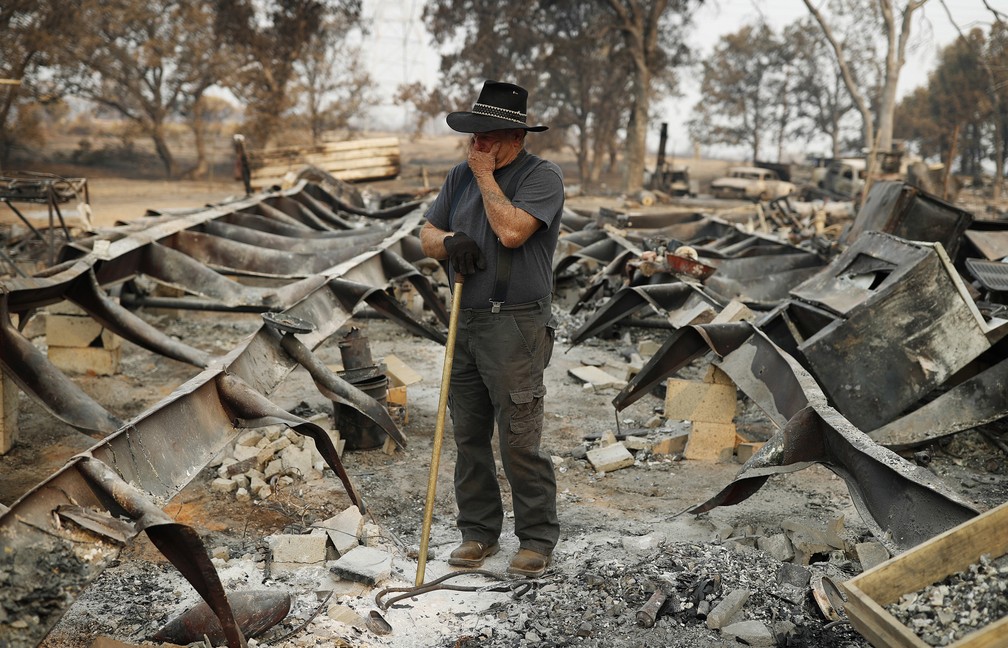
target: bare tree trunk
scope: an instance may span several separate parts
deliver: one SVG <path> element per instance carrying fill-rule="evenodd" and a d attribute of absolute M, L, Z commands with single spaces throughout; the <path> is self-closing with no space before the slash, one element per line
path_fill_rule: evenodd
<path fill-rule="evenodd" d="M 821 28 L 825 37 L 834 51 L 844 84 L 863 120 L 863 133 L 866 146 L 871 146 L 875 139 L 873 116 L 868 102 L 858 86 L 844 52 L 842 44 L 835 37 L 831 28 L 819 10 L 812 4 L 812 0 L 802 0 Z"/>
<path fill-rule="evenodd" d="M 900 24 L 897 26 L 893 9 L 892 0 L 879 0 L 879 4 L 884 20 L 887 39 L 887 49 L 885 79 L 878 111 L 878 150 L 885 152 L 891 151 L 897 88 L 900 73 L 905 61 L 905 52 L 911 29 L 913 13 L 925 4 L 928 0 L 909 0 L 902 13 Z"/>
<path fill-rule="evenodd" d="M 194 179 L 206 176 L 209 168 L 206 152 L 205 123 L 201 117 L 195 117 L 191 126 L 194 139 L 194 146 L 196 153 L 196 159 L 194 165 L 183 173 L 183 177 Z"/>
<path fill-rule="evenodd" d="M 624 183 L 624 190 L 629 193 L 638 192 L 643 186 L 643 181 L 645 164 L 647 123 L 650 96 L 650 76 L 647 70 L 638 69 L 638 79 L 635 85 L 636 96 L 634 102 L 634 109 L 631 113 L 627 131 L 627 138 L 626 175 Z"/>
<path fill-rule="evenodd" d="M 168 178 L 174 178 L 174 159 L 169 147 L 165 138 L 163 124 L 156 124 L 151 129 L 150 134 L 154 144 L 156 152 L 163 165 Z"/>
<path fill-rule="evenodd" d="M 993 187 L 993 197 L 994 201 L 1000 201 L 1003 190 L 1005 170 L 1004 165 L 1005 153 L 1008 148 L 1006 144 L 1004 130 L 1000 115 L 995 115 L 995 175 Z"/>
<path fill-rule="evenodd" d="M 942 193 L 942 198 L 947 200 L 949 191 L 949 183 L 951 175 L 951 170 L 957 149 L 960 126 L 957 122 L 954 128 L 950 148 L 947 155 L 946 164 L 943 174 Z"/>

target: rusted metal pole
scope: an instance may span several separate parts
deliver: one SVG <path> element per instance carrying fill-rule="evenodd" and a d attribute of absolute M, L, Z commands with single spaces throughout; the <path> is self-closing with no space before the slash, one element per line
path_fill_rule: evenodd
<path fill-rule="evenodd" d="M 445 356 L 432 452 L 432 456 L 428 484 L 415 583 L 417 587 L 423 584 L 432 518 L 439 461 L 444 432 L 447 404 L 451 375 L 464 275 L 456 274 L 454 290 L 452 292 L 452 303 L 449 320 L 448 338 L 445 347 Z"/>
<path fill-rule="evenodd" d="M 637 612 L 636 617 L 637 623 L 640 627 L 647 628 L 653 627 L 657 621 L 658 613 L 666 601 L 667 597 L 665 593 L 659 587 L 651 596 L 642 608 Z"/>

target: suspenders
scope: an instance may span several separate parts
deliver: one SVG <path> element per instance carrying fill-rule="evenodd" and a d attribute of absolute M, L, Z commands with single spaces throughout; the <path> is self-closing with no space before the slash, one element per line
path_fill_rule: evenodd
<path fill-rule="evenodd" d="M 513 250 L 502 245 L 498 238 L 497 245 L 497 269 L 494 287 L 490 298 L 491 306 L 491 312 L 498 313 L 506 298 L 510 276 Z M 509 201 L 514 199 L 521 178 L 543 161 L 532 154 L 527 154 L 521 165 L 511 178 L 504 192 Z M 454 194 L 449 214 L 449 226 L 462 195 L 473 179 L 472 171 L 467 166 L 463 171 L 465 177 Z"/>

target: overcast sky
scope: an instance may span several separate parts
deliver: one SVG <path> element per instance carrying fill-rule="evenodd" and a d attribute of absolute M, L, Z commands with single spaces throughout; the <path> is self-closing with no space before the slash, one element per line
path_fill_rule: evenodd
<path fill-rule="evenodd" d="M 365 48 L 365 60 L 375 80 L 379 83 L 382 106 L 377 112 L 379 122 L 376 127 L 398 129 L 410 123 L 407 108 L 394 105 L 392 98 L 395 89 L 399 84 L 421 81 L 430 88 L 436 83 L 439 58 L 422 23 L 423 0 L 363 0 L 364 13 L 373 26 Z M 690 43 L 701 54 L 709 53 L 721 35 L 736 31 L 744 24 L 752 22 L 762 16 L 777 30 L 808 13 L 802 0 L 707 0 L 699 11 Z M 957 33 L 939 0 L 931 0 L 917 16 L 907 62 L 901 74 L 899 91 L 901 95 L 926 82 L 927 74 L 935 65 L 937 51 L 954 40 Z M 683 80 L 683 98 L 666 102 L 660 107 L 663 121 L 669 122 L 670 144 L 682 152 L 686 147 L 685 123 L 696 101 L 699 79 L 687 77 Z M 956 22 L 964 32 L 975 26 L 987 27 L 993 20 L 981 0 L 945 0 Z M 1008 13 L 1008 0 L 987 0 L 994 9 Z"/>

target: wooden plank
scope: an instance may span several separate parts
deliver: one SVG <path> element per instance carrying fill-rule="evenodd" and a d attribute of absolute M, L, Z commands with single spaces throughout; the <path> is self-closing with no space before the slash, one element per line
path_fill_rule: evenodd
<path fill-rule="evenodd" d="M 1008 617 L 1003 617 L 1002 619 L 983 628 L 967 635 L 957 642 L 950 645 L 949 648 L 1003 648 L 1008 645 Z"/>
<path fill-rule="evenodd" d="M 351 162 L 366 159 L 398 159 L 400 155 L 399 148 L 370 148 L 351 151 L 335 152 L 302 150 L 293 155 L 275 156 L 261 156 L 251 159 L 251 165 L 256 168 L 263 168 L 271 166 L 303 163 L 307 162 L 313 164 Z"/>
<path fill-rule="evenodd" d="M 1008 553 L 1008 501 L 867 571 L 840 585 L 848 593 L 847 614 L 858 631 L 875 646 L 894 646 L 910 648 L 926 648 L 926 644 L 883 608 L 898 600 L 902 595 L 920 590 L 951 575 L 965 570 L 986 553 L 995 559 Z M 1008 646 L 1008 616 L 973 632 L 948 648 L 988 648 L 996 646 Z"/>
<path fill-rule="evenodd" d="M 326 154 L 331 155 L 352 154 L 356 151 L 379 150 L 399 151 L 399 138 L 378 138 L 325 143 L 321 145 L 293 147 L 278 147 L 249 151 L 250 160 L 254 163 L 258 160 L 269 160 L 299 158 L 306 154 Z"/>
<path fill-rule="evenodd" d="M 980 555 L 987 553 L 996 558 L 1008 552 L 1008 502 L 939 535 L 857 576 L 850 582 L 874 600 L 884 605 L 894 602 L 903 594 L 915 591 L 965 569 L 979 560 Z"/>
<path fill-rule="evenodd" d="M 848 599 L 845 605 L 845 612 L 854 627 L 876 648 L 927 648 L 929 647 L 904 625 L 887 612 L 884 608 L 862 592 L 849 581 L 841 584 L 847 592 Z"/>
<path fill-rule="evenodd" d="M 340 170 L 331 173 L 334 177 L 347 182 L 392 178 L 396 177 L 400 171 L 400 166 L 393 166 L 369 167 L 364 169 Z M 274 175 L 261 175 L 253 173 L 250 181 L 253 188 L 259 189 L 275 185 L 283 185 L 286 173 L 278 173 Z M 292 167 L 291 171 L 299 171 L 301 167 Z"/>
<path fill-rule="evenodd" d="M 330 173 L 334 173 L 344 170 L 387 167 L 399 165 L 398 157 L 383 156 L 363 158 L 355 160 L 337 161 L 328 160 L 309 156 L 295 162 L 284 164 L 275 164 L 253 169 L 254 174 L 267 176 L 274 175 L 282 175 L 291 170 L 298 170 L 309 165 L 317 167 Z"/>

